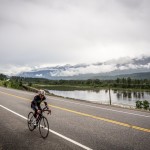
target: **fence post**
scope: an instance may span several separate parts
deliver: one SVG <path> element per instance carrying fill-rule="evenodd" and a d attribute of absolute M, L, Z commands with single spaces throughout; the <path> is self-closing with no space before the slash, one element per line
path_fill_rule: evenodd
<path fill-rule="evenodd" d="M 109 94 L 110 106 L 111 104 L 111 97 L 110 88 L 110 84 L 109 87 Z"/>

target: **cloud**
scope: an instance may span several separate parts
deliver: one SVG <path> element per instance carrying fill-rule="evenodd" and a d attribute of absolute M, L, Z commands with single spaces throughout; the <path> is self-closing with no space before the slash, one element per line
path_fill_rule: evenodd
<path fill-rule="evenodd" d="M 23 66 L 25 67 L 19 66 L 14 66 L 10 65 L 5 68 L 4 67 L 0 65 L 0 72 L 1 72 L 8 75 L 19 75 L 19 74 L 24 72 L 27 73 L 35 73 L 35 77 L 44 77 L 45 73 L 48 74 L 53 77 L 68 76 L 73 76 L 87 74 L 94 74 L 109 73 L 113 71 L 117 71 L 134 70 L 138 70 L 142 69 L 144 71 L 149 71 L 150 67 L 150 57 L 148 57 L 144 56 L 144 57 L 135 58 L 125 57 L 120 58 L 107 61 L 103 62 L 94 63 L 88 64 L 64 65 L 54 66 L 49 64 L 45 64 L 34 66 Z M 8 68 L 10 69 L 5 69 Z"/>
<path fill-rule="evenodd" d="M 139 65 L 141 66 L 130 64 L 126 65 L 128 66 L 122 66 L 118 67 L 113 65 L 105 65 L 101 66 L 97 67 L 99 66 L 93 66 L 93 65 L 86 67 L 88 68 L 83 68 L 69 69 L 64 71 L 60 71 L 59 74 L 54 74 L 51 76 L 73 76 L 85 74 L 95 74 L 108 73 L 112 71 L 120 70 L 124 70 L 135 69 L 133 70 L 140 69 L 150 69 L 150 64 L 144 65 Z"/>
<path fill-rule="evenodd" d="M 37 74 L 34 76 L 39 77 L 43 77 L 43 75 L 41 74 Z"/>
<path fill-rule="evenodd" d="M 82 65 L 78 67 L 77 68 L 73 66 L 64 70 L 62 70 L 58 68 L 59 72 L 57 75 L 56 73 L 52 76 L 74 76 L 82 74 L 90 74 L 107 73 L 118 70 L 132 70 L 141 69 L 145 70 L 150 69 L 150 62 L 147 62 L 148 59 L 149 61 L 149 57 L 136 58 L 132 59 L 128 57 L 124 57 L 126 58 L 121 58 L 114 60 L 107 61 L 103 63 L 92 64 Z"/>
<path fill-rule="evenodd" d="M 142 55 L 150 55 L 150 32 L 149 28 L 150 24 L 150 18 L 149 16 L 150 12 L 149 8 L 150 4 L 149 0 L 116 0 L 112 1 L 98 0 L 84 0 L 82 1 L 78 0 L 74 1 L 58 0 L 53 1 L 45 0 L 0 0 L 0 50 L 1 56 L 0 63 L 2 67 L 13 70 L 14 68 L 10 68 L 10 64 L 13 66 L 18 66 L 18 70 L 24 66 L 30 66 L 29 68 L 46 64 L 52 65 L 61 64 L 68 64 L 88 63 L 103 62 L 111 59 L 117 59 L 121 57 L 134 57 Z M 88 70 L 98 70 L 95 65 L 81 69 L 81 72 L 88 72 Z M 79 72 L 72 70 L 69 74 L 76 74 Z M 108 64 L 106 67 L 106 71 L 111 69 Z M 101 70 L 105 70 L 102 66 Z"/>
<path fill-rule="evenodd" d="M 73 76 L 83 74 L 87 74 L 94 73 L 92 74 L 103 73 L 110 72 L 118 68 L 115 67 L 117 66 L 111 65 L 104 65 L 104 64 L 99 66 L 95 65 L 89 65 L 86 67 L 74 68 L 70 68 L 66 70 L 63 70 L 58 74 L 54 76 Z"/>
<path fill-rule="evenodd" d="M 2 73 L 8 75 L 16 75 L 22 72 L 28 72 L 32 70 L 34 68 L 27 66 L 20 66 L 16 65 L 18 66 L 13 65 L 9 65 L 11 64 L 4 66 L 0 64 L 0 73 Z"/>

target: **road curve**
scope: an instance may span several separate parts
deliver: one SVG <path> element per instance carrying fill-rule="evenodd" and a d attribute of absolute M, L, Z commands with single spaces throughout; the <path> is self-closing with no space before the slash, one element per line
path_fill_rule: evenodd
<path fill-rule="evenodd" d="M 41 138 L 38 130 L 31 132 L 28 130 L 27 123 L 26 119 L 28 114 L 31 110 L 30 105 L 31 101 L 35 95 L 35 93 L 22 91 L 18 90 L 10 89 L 0 87 L 0 142 L 0 150 L 3 149 L 51 149 L 78 150 L 82 149 L 109 150 L 145 150 L 149 149 L 150 145 L 150 113 L 133 110 L 126 109 L 113 107 L 90 103 L 82 101 L 78 101 L 65 99 L 52 96 L 47 96 L 47 101 L 49 106 L 52 110 L 52 116 L 47 116 L 50 126 L 50 132 L 48 138 L 44 140 Z"/>

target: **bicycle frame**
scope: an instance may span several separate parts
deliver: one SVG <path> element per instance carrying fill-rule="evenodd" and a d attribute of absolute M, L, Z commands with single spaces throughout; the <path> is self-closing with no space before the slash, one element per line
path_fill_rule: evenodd
<path fill-rule="evenodd" d="M 42 137 L 45 138 L 48 136 L 49 130 L 49 124 L 47 119 L 43 114 L 43 112 L 46 112 L 47 110 L 48 114 L 51 114 L 51 110 L 48 109 L 48 107 L 44 107 L 41 111 L 40 115 L 39 113 L 36 120 L 36 123 L 37 125 L 34 125 L 33 119 L 34 117 L 33 112 L 30 112 L 28 115 L 28 122 L 27 120 L 28 124 L 29 130 L 32 131 L 35 129 L 36 129 L 37 126 L 39 127 L 39 131 Z"/>
<path fill-rule="evenodd" d="M 49 115 L 51 112 L 46 105 L 41 111 L 41 112 L 36 115 L 38 115 L 37 120 L 36 118 L 37 123 L 37 125 L 43 116 L 43 113 L 47 111 Z"/>

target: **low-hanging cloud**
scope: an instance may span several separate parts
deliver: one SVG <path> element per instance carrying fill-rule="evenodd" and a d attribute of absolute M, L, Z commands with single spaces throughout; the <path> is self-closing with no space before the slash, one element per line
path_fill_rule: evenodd
<path fill-rule="evenodd" d="M 67 65 L 51 66 L 48 64 L 41 65 L 37 66 L 23 66 L 25 67 L 19 66 L 14 66 L 10 65 L 6 67 L 8 68 L 12 68 L 7 70 L 3 68 L 3 72 L 8 75 L 21 75 L 22 73 L 29 74 L 33 72 L 35 73 L 35 77 L 45 77 L 45 71 L 50 75 L 48 76 L 57 77 L 61 77 L 61 76 L 65 77 L 70 76 L 74 76 L 86 74 L 98 74 L 109 73 L 115 71 L 119 71 L 119 72 L 127 70 L 135 70 L 150 71 L 150 57 L 141 57 L 137 58 L 123 57 L 122 58 L 110 60 L 105 62 L 101 62 L 92 64 L 85 64 Z"/>
<path fill-rule="evenodd" d="M 150 72 L 150 63 L 149 63 L 145 65 L 139 65 L 141 66 L 133 64 L 128 64 L 124 66 L 117 67 L 117 65 L 102 65 L 98 66 L 90 65 L 85 68 L 83 67 L 77 68 L 73 68 L 63 71 L 65 70 L 60 71 L 59 69 L 59 73 L 51 76 L 75 76 L 85 74 L 95 74 L 108 73 L 113 71 L 120 70 L 120 71 L 133 69 L 134 70 L 138 69 L 149 70 Z"/>
<path fill-rule="evenodd" d="M 91 74 L 104 73 L 113 71 L 117 69 L 117 67 L 113 65 L 104 65 L 104 64 L 99 66 L 93 65 L 89 65 L 86 67 L 74 68 L 70 68 L 64 71 L 65 70 L 60 71 L 60 73 L 55 75 L 56 76 L 74 76 L 82 74 L 89 74 L 93 73 Z"/>

